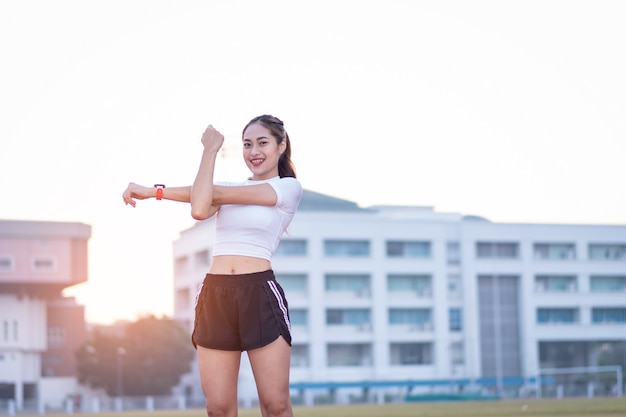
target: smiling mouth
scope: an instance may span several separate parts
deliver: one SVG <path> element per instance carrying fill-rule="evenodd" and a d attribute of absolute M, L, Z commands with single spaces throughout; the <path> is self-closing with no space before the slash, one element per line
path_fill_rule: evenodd
<path fill-rule="evenodd" d="M 251 164 L 255 166 L 261 165 L 264 161 L 264 159 L 253 159 L 249 161 L 251 162 Z"/>

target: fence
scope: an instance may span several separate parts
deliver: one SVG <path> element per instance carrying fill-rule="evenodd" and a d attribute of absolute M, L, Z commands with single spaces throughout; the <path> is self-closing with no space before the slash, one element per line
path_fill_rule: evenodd
<path fill-rule="evenodd" d="M 450 380 L 361 381 L 327 382 L 300 382 L 291 384 L 293 404 L 305 405 L 359 403 L 374 403 L 439 400 L 444 401 L 482 400 L 502 398 L 551 398 L 613 396 L 620 397 L 624 396 L 624 388 L 622 368 L 617 366 L 572 368 L 542 369 L 539 377 L 458 379 Z M 194 401 L 181 396 L 149 396 L 147 397 L 93 397 L 84 399 L 80 397 L 71 397 L 66 399 L 62 406 L 52 406 L 31 401 L 25 402 L 22 409 L 18 410 L 13 400 L 0 400 L 0 416 L 15 416 L 21 414 L 36 414 L 43 415 L 55 413 L 73 414 L 78 413 L 103 413 L 107 412 L 204 409 L 204 401 Z M 240 407 L 255 407 L 257 402 L 240 402 Z"/>

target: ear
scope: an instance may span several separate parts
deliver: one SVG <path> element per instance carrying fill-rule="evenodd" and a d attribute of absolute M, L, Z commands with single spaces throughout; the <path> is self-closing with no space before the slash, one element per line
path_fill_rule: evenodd
<path fill-rule="evenodd" d="M 282 155 L 286 149 L 286 140 L 283 140 L 279 145 L 279 151 L 281 155 L 282 157 Z"/>

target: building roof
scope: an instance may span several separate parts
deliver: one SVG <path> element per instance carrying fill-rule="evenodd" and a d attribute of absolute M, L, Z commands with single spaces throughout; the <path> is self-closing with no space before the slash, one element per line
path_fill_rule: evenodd
<path fill-rule="evenodd" d="M 351 211 L 366 212 L 371 210 L 361 208 L 354 202 L 338 198 L 308 190 L 305 189 L 298 209 L 300 211 Z"/>
<path fill-rule="evenodd" d="M 0 237 L 18 237 L 22 238 L 31 237 L 67 237 L 87 239 L 91 236 L 91 226 L 83 223 L 73 222 L 44 221 L 16 220 L 4 220 L 0 219 Z"/>

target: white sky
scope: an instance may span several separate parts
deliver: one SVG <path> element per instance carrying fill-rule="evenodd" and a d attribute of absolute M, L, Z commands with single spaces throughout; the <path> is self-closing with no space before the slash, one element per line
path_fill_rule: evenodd
<path fill-rule="evenodd" d="M 626 143 L 626 2 L 622 1 L 264 1 L 149 0 L 57 1 L 7 0 L 0 3 L 0 218 L 83 222 L 92 225 L 89 282 L 66 292 L 87 305 L 87 320 L 104 323 L 145 313 L 172 314 L 172 243 L 180 231 L 193 225 L 188 206 L 169 202 L 143 201 L 134 210 L 122 204 L 121 194 L 129 180 L 145 184 L 189 185 L 193 180 L 201 152 L 200 135 L 209 122 L 225 133 L 230 146 L 237 146 L 241 129 L 251 117 L 270 112 L 284 120 L 292 140 L 293 158 L 305 188 L 354 201 L 363 206 L 386 204 L 434 206 L 435 210 L 480 215 L 499 222 L 626 224 L 625 163 Z M 248 175 L 242 160 L 236 158 L 219 160 L 217 179 L 238 180 Z"/>

